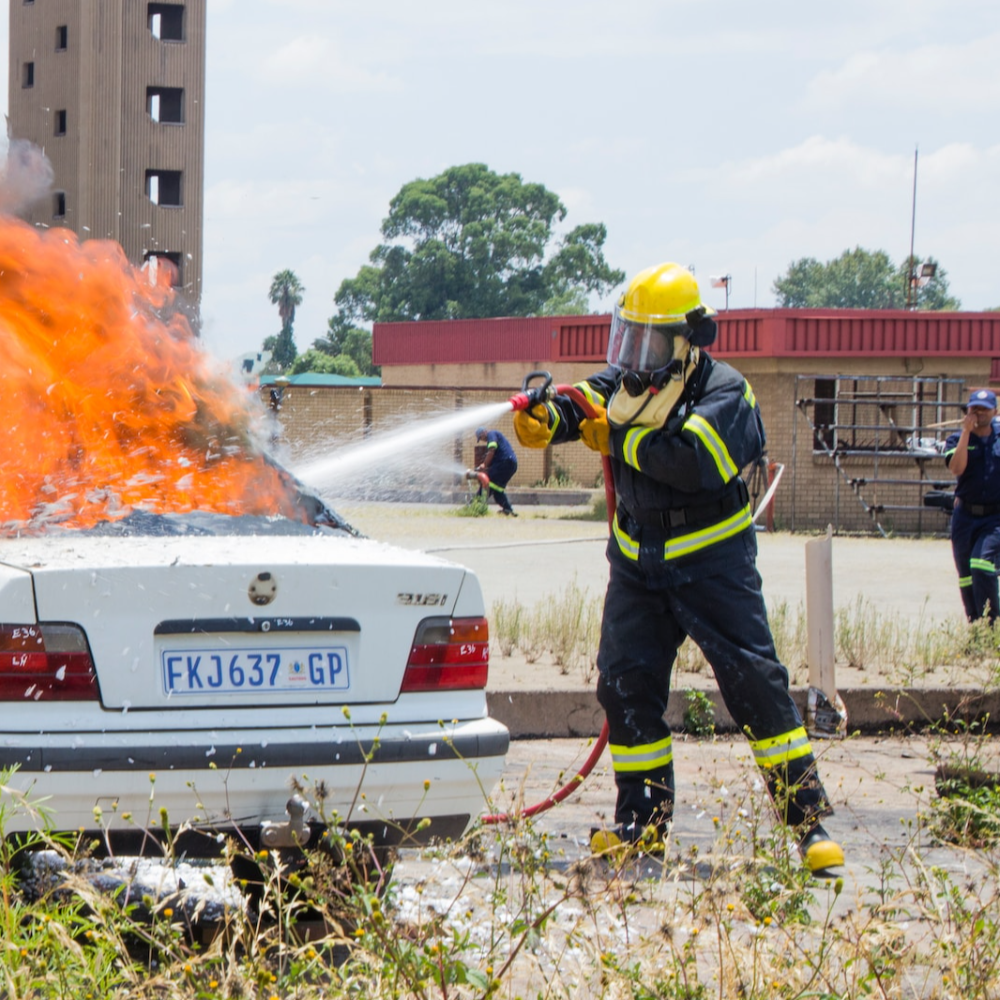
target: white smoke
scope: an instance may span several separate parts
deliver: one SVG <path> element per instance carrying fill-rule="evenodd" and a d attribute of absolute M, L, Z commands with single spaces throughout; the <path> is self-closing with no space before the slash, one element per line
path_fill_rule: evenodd
<path fill-rule="evenodd" d="M 34 203 L 49 194 L 54 178 L 53 168 L 42 150 L 27 140 L 1 138 L 0 144 L 0 214 L 16 215 L 26 210 Z"/>

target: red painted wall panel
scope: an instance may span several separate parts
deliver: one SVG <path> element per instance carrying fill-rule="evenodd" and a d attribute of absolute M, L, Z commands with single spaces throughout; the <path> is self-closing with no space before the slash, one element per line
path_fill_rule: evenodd
<path fill-rule="evenodd" d="M 1000 313 L 944 313 L 850 310 L 774 310 L 733 310 L 718 314 L 719 337 L 711 353 L 721 357 L 759 356 L 770 357 L 946 356 L 955 354 L 1000 357 Z M 519 361 L 604 361 L 611 316 L 598 315 L 577 317 L 510 318 L 374 324 L 373 359 L 377 365 Z"/>

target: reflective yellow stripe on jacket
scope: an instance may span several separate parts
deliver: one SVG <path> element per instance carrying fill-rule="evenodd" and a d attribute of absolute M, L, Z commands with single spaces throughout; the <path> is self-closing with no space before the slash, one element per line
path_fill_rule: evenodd
<path fill-rule="evenodd" d="M 804 727 L 799 727 L 784 734 L 763 740 L 749 742 L 758 766 L 764 769 L 778 767 L 791 761 L 813 754 L 808 736 Z"/>
<path fill-rule="evenodd" d="M 669 736 L 655 743 L 629 747 L 609 743 L 614 772 L 636 772 L 663 769 L 673 761 L 672 740 Z"/>
<path fill-rule="evenodd" d="M 697 414 L 693 414 L 684 422 L 683 429 L 691 432 L 699 439 L 711 456 L 724 483 L 727 483 L 738 474 L 738 470 L 723 440 L 712 426 L 702 417 Z"/>
<path fill-rule="evenodd" d="M 575 384 L 575 388 L 582 393 L 589 402 L 600 407 L 606 407 L 606 400 L 604 396 L 596 391 L 586 380 Z"/>
<path fill-rule="evenodd" d="M 629 429 L 626 433 L 623 443 L 623 460 L 629 465 L 636 469 L 641 471 L 638 456 L 638 449 L 641 442 L 645 437 L 653 432 L 657 428 L 640 426 Z"/>
<path fill-rule="evenodd" d="M 664 560 L 668 561 L 689 555 L 733 536 L 750 527 L 752 523 L 751 506 L 747 505 L 723 521 L 686 534 L 671 538 L 665 542 L 663 556 Z M 612 530 L 621 552 L 628 560 L 639 561 L 639 542 L 631 537 L 620 525 L 617 516 L 612 520 Z"/>

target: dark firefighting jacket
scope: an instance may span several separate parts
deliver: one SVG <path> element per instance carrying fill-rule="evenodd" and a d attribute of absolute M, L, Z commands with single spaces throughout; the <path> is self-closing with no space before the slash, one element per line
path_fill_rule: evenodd
<path fill-rule="evenodd" d="M 764 428 L 756 398 L 747 380 L 735 369 L 703 352 L 677 407 L 662 427 L 612 427 L 608 441 L 618 508 L 612 530 L 623 557 L 638 560 L 641 528 L 654 527 L 658 536 L 665 532 L 662 556 L 665 563 L 680 571 L 695 564 L 704 572 L 707 562 L 726 561 L 726 543 L 752 527 L 752 509 L 740 471 L 763 456 L 766 444 Z M 561 395 L 549 403 L 554 426 L 553 443 L 578 439 L 583 412 L 569 399 Z M 620 384 L 621 372 L 610 367 L 576 386 L 593 402 L 605 407 Z"/>

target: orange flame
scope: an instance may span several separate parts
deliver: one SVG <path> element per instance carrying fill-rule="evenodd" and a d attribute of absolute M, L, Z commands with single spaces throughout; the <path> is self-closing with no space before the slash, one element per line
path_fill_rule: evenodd
<path fill-rule="evenodd" d="M 166 267 L 157 268 L 157 281 L 130 264 L 118 244 L 102 240 L 80 241 L 67 229 L 38 230 L 13 218 L 0 217 L 0 534 L 36 529 L 52 522 L 82 528 L 138 510 L 160 513 L 200 510 L 231 514 L 279 514 L 303 520 L 287 482 L 252 445 L 252 430 L 260 420 L 247 394 L 213 368 L 213 362 L 199 347 L 187 320 L 175 308 Z"/>

